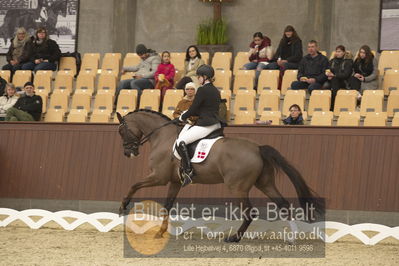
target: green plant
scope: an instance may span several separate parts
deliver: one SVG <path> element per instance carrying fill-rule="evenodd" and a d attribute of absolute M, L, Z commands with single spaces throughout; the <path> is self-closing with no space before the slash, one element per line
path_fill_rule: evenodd
<path fill-rule="evenodd" d="M 218 20 L 213 20 L 212 19 L 204 21 L 198 25 L 197 32 L 197 41 L 198 45 L 207 45 L 212 44 L 210 45 L 221 44 L 226 44 L 228 41 L 227 30 L 227 26 L 226 22 L 222 19 Z"/>

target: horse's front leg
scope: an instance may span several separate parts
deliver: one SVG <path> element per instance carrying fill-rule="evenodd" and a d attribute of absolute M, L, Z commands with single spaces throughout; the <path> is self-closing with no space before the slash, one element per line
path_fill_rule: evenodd
<path fill-rule="evenodd" d="M 163 217 L 163 221 L 161 227 L 159 231 L 156 235 L 155 238 L 162 238 L 163 234 L 167 231 L 168 227 L 169 217 L 169 212 L 172 207 L 177 196 L 181 188 L 181 184 L 179 183 L 170 183 L 168 190 L 167 198 L 164 206 L 167 211 L 167 214 Z"/>
<path fill-rule="evenodd" d="M 133 185 L 130 189 L 127 195 L 123 200 L 119 209 L 119 215 L 122 216 L 127 207 L 130 202 L 132 197 L 138 190 L 142 188 L 149 187 L 164 185 L 166 184 L 163 179 L 157 178 L 156 179 L 155 173 L 151 173 L 151 174 L 141 181 Z"/>

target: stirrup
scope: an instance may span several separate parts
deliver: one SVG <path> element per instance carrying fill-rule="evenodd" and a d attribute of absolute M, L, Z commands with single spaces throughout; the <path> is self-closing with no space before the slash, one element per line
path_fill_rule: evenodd
<path fill-rule="evenodd" d="M 182 187 L 184 187 L 192 183 L 193 182 L 192 180 L 193 174 L 194 176 L 193 169 L 188 173 L 185 172 L 183 168 L 182 170 L 180 167 L 180 180 Z"/>

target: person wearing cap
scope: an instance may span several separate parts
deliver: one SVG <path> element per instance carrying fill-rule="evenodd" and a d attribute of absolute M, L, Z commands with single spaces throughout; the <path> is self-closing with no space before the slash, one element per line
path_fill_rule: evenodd
<path fill-rule="evenodd" d="M 174 120 L 176 122 L 183 122 L 193 116 L 198 116 L 198 119 L 193 126 L 189 124 L 186 124 L 180 133 L 176 142 L 177 150 L 181 158 L 182 180 L 183 178 L 182 186 L 185 186 L 191 183 L 194 174 L 187 148 L 187 145 L 207 136 L 214 131 L 219 129 L 226 123 L 219 115 L 219 108 L 221 101 L 221 96 L 219 91 L 212 83 L 214 79 L 214 69 L 208 65 L 203 65 L 198 68 L 196 72 L 200 86 L 198 89 L 192 104 L 187 111 Z"/>
<path fill-rule="evenodd" d="M 119 94 L 120 90 L 125 89 L 133 89 L 138 91 L 138 95 L 141 95 L 142 90 L 147 89 L 153 89 L 155 84 L 154 75 L 158 67 L 161 62 L 160 56 L 154 51 L 146 48 L 144 44 L 139 44 L 136 48 L 136 52 L 142 61 L 138 65 L 134 66 L 122 67 L 122 74 L 125 74 L 127 72 L 134 72 L 131 79 L 122 80 L 119 84 L 116 91 L 116 99 Z"/>
<path fill-rule="evenodd" d="M 31 82 L 26 82 L 24 86 L 25 95 L 19 98 L 13 107 L 9 108 L 6 113 L 6 121 L 38 121 L 41 119 L 42 109 L 42 99 L 39 95 L 35 95 L 34 88 L 34 84 Z"/>
<path fill-rule="evenodd" d="M 180 117 L 181 114 L 185 111 L 189 109 L 192 104 L 195 97 L 196 92 L 197 88 L 196 84 L 192 82 L 186 84 L 185 89 L 185 95 L 182 100 L 180 100 L 174 112 L 173 113 L 173 117 L 176 118 Z M 189 118 L 189 119 L 193 124 L 199 118 L 195 116 Z"/>

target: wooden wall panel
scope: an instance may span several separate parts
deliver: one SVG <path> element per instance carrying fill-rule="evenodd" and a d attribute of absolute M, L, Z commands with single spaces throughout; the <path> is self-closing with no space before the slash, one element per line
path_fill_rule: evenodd
<path fill-rule="evenodd" d="M 108 124 L 57 124 L 35 123 L 0 123 L 0 198 L 30 198 L 84 200 L 108 200 L 119 201 L 126 193 L 130 186 L 149 173 L 147 158 L 150 146 L 141 147 L 139 158 L 129 159 L 124 156 L 116 125 Z M 399 211 L 399 196 L 397 192 L 399 185 L 399 128 L 302 127 L 232 126 L 225 129 L 226 136 L 246 138 L 262 145 L 268 144 L 276 148 L 301 172 L 310 186 L 320 195 L 326 198 L 328 208 L 333 209 L 376 211 Z M 192 185 L 182 190 L 180 197 L 201 197 L 230 196 L 226 188 L 222 185 Z M 279 174 L 277 184 L 284 196 L 295 196 L 295 190 L 285 175 Z M 166 187 L 142 189 L 137 195 L 147 197 L 163 197 L 166 193 Z M 260 192 L 253 188 L 250 195 L 263 196 Z"/>

